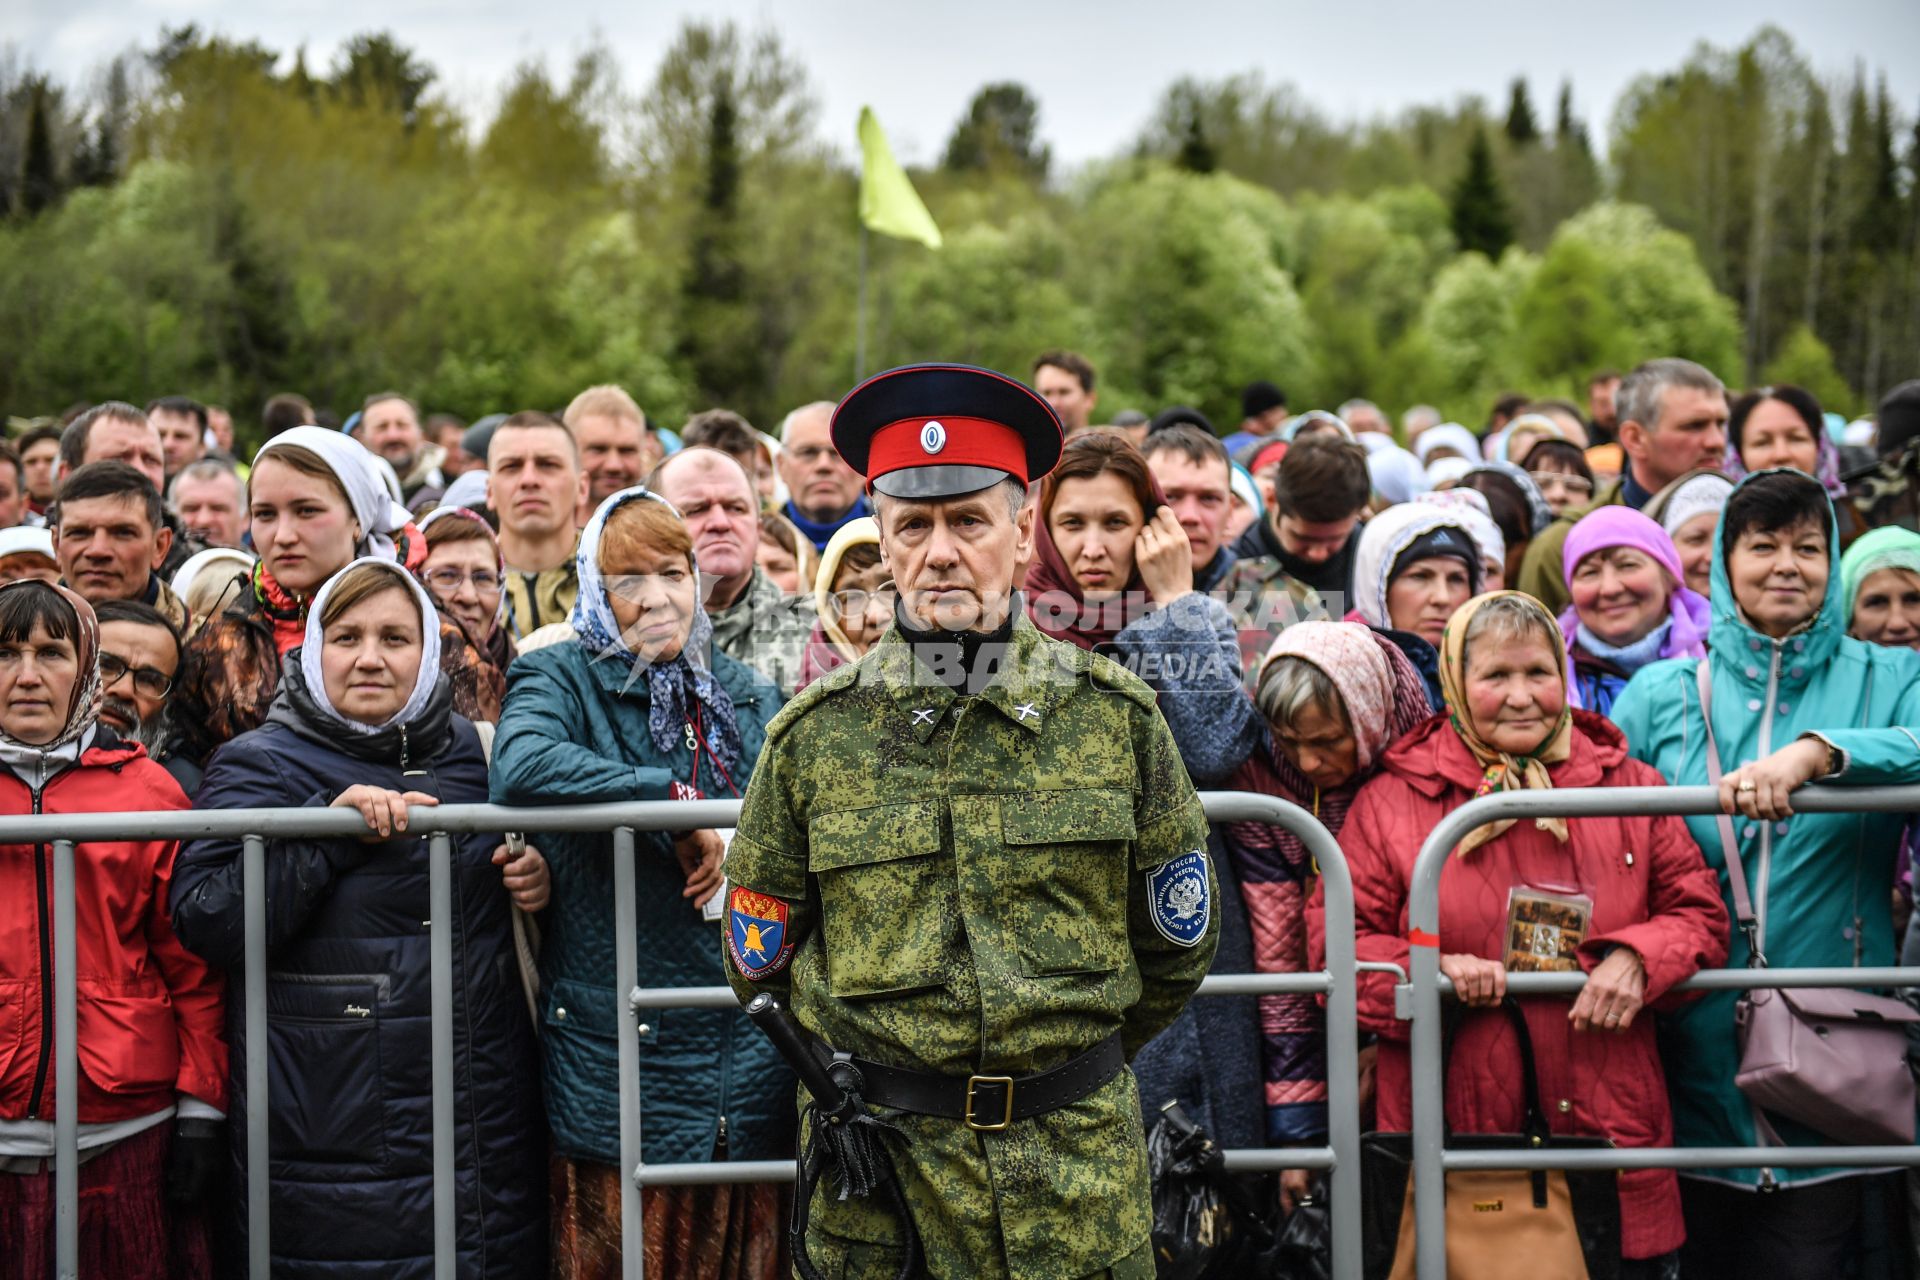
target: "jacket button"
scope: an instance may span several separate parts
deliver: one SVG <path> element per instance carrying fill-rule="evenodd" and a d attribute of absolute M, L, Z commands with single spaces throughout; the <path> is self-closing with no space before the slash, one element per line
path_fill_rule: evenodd
<path fill-rule="evenodd" d="M 1757 639 L 1752 639 L 1750 642 L 1750 649 L 1754 651 L 1759 651 L 1762 646 L 1762 642 Z"/>
<path fill-rule="evenodd" d="M 1790 675 L 1794 678 L 1800 678 L 1804 673 L 1804 668 L 1799 665 L 1795 665 L 1790 670 Z"/>
<path fill-rule="evenodd" d="M 1571 1112 L 1572 1105 L 1569 1099 L 1561 1099 L 1557 1104 L 1558 1111 L 1562 1114 L 1567 1114 Z"/>
<path fill-rule="evenodd" d="M 636 1028 L 638 1037 L 643 1039 L 650 1036 L 653 1029 L 649 1023 L 641 1022 Z"/>
<path fill-rule="evenodd" d="M 1747 710 L 1757 712 L 1762 708 L 1762 703 L 1760 699 L 1749 699 L 1747 703 Z"/>
<path fill-rule="evenodd" d="M 555 1009 L 555 1021 L 565 1021 L 567 1017 L 567 1011 L 563 1006 Z"/>
<path fill-rule="evenodd" d="M 1790 710 L 1789 704 L 1785 703 L 1780 703 L 1777 708 L 1777 714 L 1781 716 L 1786 716 Z"/>
<path fill-rule="evenodd" d="M 1759 669 L 1755 666 L 1749 666 L 1745 668 L 1744 674 L 1750 679 L 1757 679 L 1759 675 Z"/>
<path fill-rule="evenodd" d="M 1789 823 L 1784 820 L 1778 821 L 1775 828 L 1776 834 L 1785 835 L 1789 832 Z"/>

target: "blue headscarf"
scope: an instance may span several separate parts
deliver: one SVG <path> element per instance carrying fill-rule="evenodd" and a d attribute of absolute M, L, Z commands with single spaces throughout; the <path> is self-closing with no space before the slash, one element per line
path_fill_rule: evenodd
<path fill-rule="evenodd" d="M 631 501 L 648 500 L 661 503 L 678 518 L 678 511 L 664 498 L 640 485 L 612 494 L 600 504 L 582 532 L 576 555 L 578 594 L 569 622 L 594 662 L 616 661 L 629 671 L 623 689 L 644 673 L 650 696 L 649 728 L 655 750 L 669 755 L 681 747 L 684 727 L 692 721 L 695 701 L 703 711 L 703 736 L 715 760 L 727 775 L 734 776 L 744 751 L 731 697 L 717 683 L 708 664 L 714 629 L 700 599 L 697 563 L 693 564 L 696 586 L 693 621 L 681 651 L 672 660 L 643 664 L 626 643 L 608 600 L 608 590 L 598 559 L 603 528 L 613 513 Z"/>

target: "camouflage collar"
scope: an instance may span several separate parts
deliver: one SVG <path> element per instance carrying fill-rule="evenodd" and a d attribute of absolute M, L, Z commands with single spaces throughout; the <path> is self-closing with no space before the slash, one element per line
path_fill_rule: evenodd
<path fill-rule="evenodd" d="M 1089 655 L 1070 645 L 1049 641 L 1022 612 L 1016 615 L 1004 658 L 986 686 L 975 697 L 985 705 L 995 708 L 1007 721 L 1038 735 L 1067 690 L 1085 677 L 1084 669 Z M 896 627 L 890 627 L 860 666 L 865 669 L 860 678 L 884 683 L 899 715 L 909 720 L 909 730 L 922 745 L 932 737 L 952 704 L 962 698 L 922 663 Z"/>

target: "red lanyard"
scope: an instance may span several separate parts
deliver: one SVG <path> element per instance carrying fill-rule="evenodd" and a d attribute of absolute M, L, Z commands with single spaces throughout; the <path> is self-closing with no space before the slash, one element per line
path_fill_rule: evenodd
<path fill-rule="evenodd" d="M 699 770 L 702 752 L 708 755 L 713 769 L 737 799 L 741 794 L 725 768 L 714 754 L 704 737 L 701 724 L 701 707 L 696 699 L 690 717 L 685 723 L 687 743 L 693 757 L 690 785 L 697 791 L 699 787 Z"/>

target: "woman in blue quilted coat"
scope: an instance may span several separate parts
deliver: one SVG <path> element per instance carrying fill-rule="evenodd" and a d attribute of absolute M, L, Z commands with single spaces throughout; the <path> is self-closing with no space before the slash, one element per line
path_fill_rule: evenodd
<path fill-rule="evenodd" d="M 766 680 L 713 647 L 688 532 L 674 508 L 642 487 L 606 498 L 583 531 L 577 554 L 579 593 L 570 621 L 577 638 L 524 654 L 513 664 L 493 762 L 492 797 L 505 805 L 735 797 L 744 789 L 780 700 Z M 553 900 L 542 921 L 540 1016 L 544 1087 L 554 1146 L 551 1207 L 555 1278 L 618 1276 L 620 1251 L 617 1018 L 631 1016 L 616 989 L 611 835 L 534 834 L 552 864 Z M 650 1164 L 785 1158 L 794 1153 L 794 1081 L 767 1041 L 738 1010 L 672 1008 L 641 1014 L 640 1065 L 643 1159 Z M 647 1274 L 738 1280 L 772 1280 L 787 1273 L 783 1187 L 746 1183 L 648 1190 L 643 1198 Z M 719 919 L 702 910 L 720 894 L 720 840 L 710 831 L 638 833 L 636 910 L 640 984 L 651 987 L 724 985 Z"/>
<path fill-rule="evenodd" d="M 357 809 L 369 828 L 362 839 L 267 838 L 266 857 L 272 1274 L 282 1280 L 432 1280 L 434 1255 L 428 840 L 407 831 L 408 811 L 422 805 L 484 802 L 487 766 L 474 725 L 452 711 L 452 687 L 439 665 L 440 620 L 424 588 L 391 559 L 371 556 L 351 563 L 322 586 L 307 613 L 303 643 L 290 652 L 264 724 L 216 750 L 196 798 L 198 809 L 337 807 Z M 510 906 L 537 911 L 548 891 L 545 865 L 532 849 L 514 858 L 495 834 L 453 837 L 454 1187 L 458 1275 L 486 1280 L 515 1280 L 540 1274 L 546 1259 L 543 1182 L 545 1126 L 531 1081 L 536 1068 L 534 1034 L 515 960 Z M 185 845 L 174 871 L 171 902 L 174 931 L 191 950 L 238 975 L 245 962 L 241 842 L 208 838 Z M 246 1152 L 243 1001 L 229 1001 L 234 1188 L 244 1188 Z M 244 1195 L 235 1195 L 227 1251 L 245 1258 Z"/>

